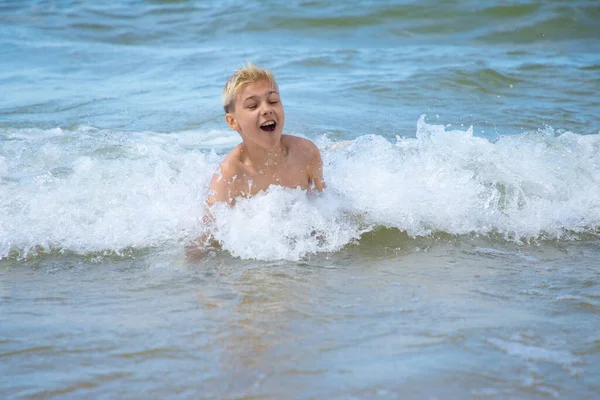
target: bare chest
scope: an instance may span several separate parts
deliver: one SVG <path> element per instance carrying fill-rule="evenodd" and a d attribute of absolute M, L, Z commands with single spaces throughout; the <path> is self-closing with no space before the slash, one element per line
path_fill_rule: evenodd
<path fill-rule="evenodd" d="M 272 185 L 280 186 L 290 188 L 300 188 L 306 190 L 309 188 L 309 177 L 306 168 L 292 167 L 285 167 L 274 171 L 268 170 L 246 171 L 238 177 L 237 186 L 238 195 L 245 197 L 249 196 L 253 196 L 262 191 L 265 191 Z"/>

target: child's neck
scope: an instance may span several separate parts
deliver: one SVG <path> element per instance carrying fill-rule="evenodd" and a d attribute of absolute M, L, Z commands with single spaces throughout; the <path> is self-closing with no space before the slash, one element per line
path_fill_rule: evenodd
<path fill-rule="evenodd" d="M 243 150 L 250 161 L 253 168 L 257 170 L 276 170 L 280 168 L 285 164 L 287 153 L 287 149 L 282 144 L 272 149 L 266 149 L 255 146 L 244 144 Z"/>

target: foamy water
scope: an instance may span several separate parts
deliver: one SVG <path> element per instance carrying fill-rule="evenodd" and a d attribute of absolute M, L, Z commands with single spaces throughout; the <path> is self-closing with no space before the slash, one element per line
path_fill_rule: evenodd
<path fill-rule="evenodd" d="M 352 141 L 334 142 L 325 135 L 317 140 L 323 154 L 327 191 L 313 198 L 298 190 L 274 188 L 252 199 L 242 201 L 233 209 L 217 207 L 218 226 L 214 236 L 233 254 L 242 258 L 297 260 L 308 254 L 337 251 L 378 226 L 396 228 L 412 237 L 443 233 L 454 235 L 477 235 L 519 242 L 543 239 L 577 239 L 579 234 L 596 234 L 600 223 L 600 136 L 563 132 L 558 134 L 549 127 L 520 135 L 501 137 L 493 142 L 472 135 L 472 128 L 460 129 L 427 123 L 423 116 L 417 123 L 416 137 L 397 137 L 394 142 L 377 135 L 363 135 Z M 0 225 L 0 256 L 26 255 L 39 250 L 55 250 L 79 253 L 106 252 L 120 253 L 129 248 L 144 248 L 183 243 L 204 232 L 201 221 L 210 178 L 225 150 L 239 141 L 233 132 L 123 133 L 84 127 L 70 131 L 59 129 L 45 131 L 15 130 L 5 134 L 6 140 L 0 143 L 1 208 Z"/>

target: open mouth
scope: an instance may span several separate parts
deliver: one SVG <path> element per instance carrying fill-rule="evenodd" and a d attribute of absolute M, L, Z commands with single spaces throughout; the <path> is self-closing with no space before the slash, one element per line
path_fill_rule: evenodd
<path fill-rule="evenodd" d="M 275 122 L 271 120 L 264 123 L 260 126 L 261 130 L 265 131 L 266 132 L 272 132 L 275 130 L 276 126 L 276 122 Z"/>

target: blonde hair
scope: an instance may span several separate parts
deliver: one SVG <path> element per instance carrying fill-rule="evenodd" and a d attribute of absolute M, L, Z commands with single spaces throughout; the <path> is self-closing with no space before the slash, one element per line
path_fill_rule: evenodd
<path fill-rule="evenodd" d="M 233 74 L 227 81 L 222 93 L 222 104 L 225 111 L 227 113 L 234 111 L 235 97 L 240 89 L 247 84 L 254 83 L 262 80 L 266 80 L 273 84 L 277 88 L 277 84 L 275 78 L 272 72 L 248 62 L 248 65 L 237 70 Z"/>

